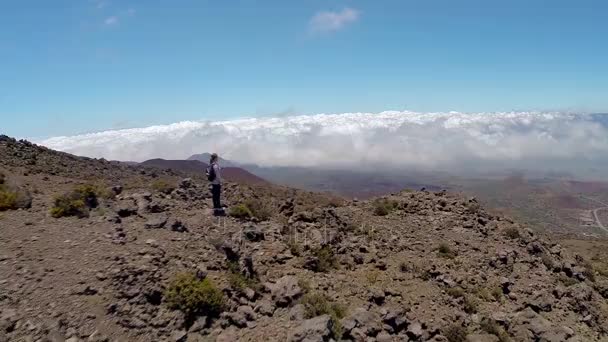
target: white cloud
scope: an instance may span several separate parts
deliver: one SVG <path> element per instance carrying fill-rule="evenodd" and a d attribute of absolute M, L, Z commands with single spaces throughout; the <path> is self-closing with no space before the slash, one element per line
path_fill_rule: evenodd
<path fill-rule="evenodd" d="M 316 13 L 311 19 L 309 25 L 310 31 L 314 33 L 331 32 L 340 30 L 350 24 L 356 22 L 360 16 L 360 11 L 350 8 L 344 8 L 343 10 L 334 12 L 330 11 L 324 11 Z"/>
<path fill-rule="evenodd" d="M 110 16 L 104 20 L 104 24 L 108 26 L 113 26 L 118 24 L 119 20 L 120 19 L 116 16 Z"/>
<path fill-rule="evenodd" d="M 98 9 L 102 9 L 106 7 L 108 3 L 106 2 L 108 1 L 100 0 L 94 0 L 95 7 Z"/>
<path fill-rule="evenodd" d="M 117 160 L 141 161 L 153 158 L 182 159 L 196 153 L 215 151 L 228 159 L 274 166 L 309 166 L 364 168 L 404 168 L 480 170 L 485 167 L 501 169 L 519 167 L 542 169 L 550 166 L 557 170 L 572 172 L 591 165 L 608 165 L 608 117 L 586 114 L 523 112 L 491 113 L 425 113 L 388 111 L 376 114 L 360 113 L 306 115 L 275 118 L 255 118 L 216 122 L 180 122 L 168 125 L 107 131 L 97 133 L 50 138 L 39 143 L 48 147 L 80 155 Z"/>

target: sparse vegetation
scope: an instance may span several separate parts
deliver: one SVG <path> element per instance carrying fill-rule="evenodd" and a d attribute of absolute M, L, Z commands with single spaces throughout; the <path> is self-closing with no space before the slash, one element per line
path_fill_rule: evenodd
<path fill-rule="evenodd" d="M 170 184 L 170 183 L 166 181 L 161 179 L 156 179 L 158 180 L 153 181 L 151 185 L 152 189 L 158 192 L 166 194 L 170 194 L 175 188 L 176 187 Z"/>
<path fill-rule="evenodd" d="M 518 229 L 514 227 L 509 227 L 504 230 L 504 235 L 508 238 L 513 240 L 518 239 L 520 238 L 520 234 Z"/>
<path fill-rule="evenodd" d="M 578 282 L 576 279 L 569 277 L 568 276 L 564 274 L 560 274 L 558 278 L 559 282 L 561 282 L 564 286 L 568 287 L 577 284 Z"/>
<path fill-rule="evenodd" d="M 582 274 L 588 279 L 593 282 L 595 282 L 595 269 L 592 263 L 586 260 L 582 263 L 583 270 Z"/>
<path fill-rule="evenodd" d="M 378 280 L 380 273 L 379 271 L 375 269 L 371 269 L 371 270 L 366 271 L 365 276 L 368 284 L 372 285 L 376 283 Z"/>
<path fill-rule="evenodd" d="M 306 318 L 311 318 L 326 314 L 330 316 L 333 324 L 332 327 L 332 334 L 334 338 L 338 340 L 341 338 L 343 331 L 340 321 L 346 314 L 346 309 L 343 305 L 331 301 L 331 299 L 324 294 L 318 293 L 308 293 L 302 297 L 301 302 L 304 306 L 305 310 L 304 314 Z"/>
<path fill-rule="evenodd" d="M 463 298 L 464 311 L 469 314 L 477 313 L 479 305 L 479 303 L 477 299 L 473 296 L 469 295 L 465 295 Z"/>
<path fill-rule="evenodd" d="M 492 287 L 490 292 L 495 301 L 500 302 L 504 301 L 503 300 L 503 290 L 500 286 L 496 285 Z"/>
<path fill-rule="evenodd" d="M 467 331 L 465 328 L 458 324 L 453 324 L 446 328 L 443 332 L 444 336 L 446 337 L 449 342 L 464 342 L 466 341 Z"/>
<path fill-rule="evenodd" d="M 484 317 L 481 321 L 480 326 L 483 331 L 490 334 L 497 336 L 500 342 L 510 342 L 511 340 L 508 334 L 495 320 L 488 318 Z"/>
<path fill-rule="evenodd" d="M 287 247 L 288 245 L 290 251 L 293 256 L 300 256 L 302 253 L 302 248 L 295 237 L 289 237 L 288 241 L 287 242 Z"/>
<path fill-rule="evenodd" d="M 256 218 L 261 221 L 265 221 L 269 219 L 272 215 L 271 211 L 269 207 L 266 203 L 259 199 L 249 199 L 243 204 L 248 208 L 252 214 L 252 216 Z"/>
<path fill-rule="evenodd" d="M 268 220 L 272 215 L 271 211 L 267 205 L 256 199 L 249 199 L 242 203 L 237 205 L 231 208 L 229 214 L 230 216 L 241 219 L 248 219 L 254 217 L 261 221 Z"/>
<path fill-rule="evenodd" d="M 385 216 L 397 209 L 399 203 L 398 202 L 394 200 L 384 199 L 378 199 L 373 202 L 374 210 L 374 214 L 378 216 Z"/>
<path fill-rule="evenodd" d="M 503 292 L 500 286 L 496 285 L 492 286 L 486 287 L 482 287 L 478 288 L 476 292 L 478 297 L 487 302 L 491 302 L 494 301 L 498 302 L 502 302 L 503 298 Z"/>
<path fill-rule="evenodd" d="M 553 271 L 555 266 L 554 267 L 554 262 L 550 255 L 547 254 L 547 253 L 543 253 L 540 255 L 541 261 L 546 268 L 550 271 Z"/>
<path fill-rule="evenodd" d="M 240 219 L 247 219 L 252 217 L 253 215 L 250 209 L 244 204 L 239 204 L 230 208 L 229 215 L 231 216 Z"/>
<path fill-rule="evenodd" d="M 217 315 L 223 310 L 224 302 L 224 298 L 222 292 L 207 278 L 200 280 L 192 273 L 180 273 L 172 280 L 166 289 L 164 295 L 164 300 L 170 308 L 179 310 L 183 312 L 188 316 L 199 315 L 213 316 Z"/>
<path fill-rule="evenodd" d="M 309 280 L 305 278 L 301 277 L 299 278 L 298 279 L 298 284 L 301 289 L 302 289 L 304 293 L 307 293 L 311 291 L 312 287 Z"/>
<path fill-rule="evenodd" d="M 84 185 L 80 185 L 75 188 L 69 193 L 56 197 L 54 201 L 54 206 L 50 209 L 51 216 L 58 218 L 68 216 L 87 217 L 89 214 L 90 209 L 98 207 L 98 198 L 106 197 L 110 196 L 97 187 L 89 184 Z"/>
<path fill-rule="evenodd" d="M 327 272 L 333 269 L 338 268 L 338 261 L 333 251 L 329 245 L 326 245 L 314 250 L 313 249 L 313 254 L 318 260 L 317 268 L 312 271 L 319 272 Z"/>
<path fill-rule="evenodd" d="M 17 193 L 15 192 L 10 191 L 3 185 L 5 184 L 0 183 L 0 211 L 15 209 L 17 209 Z"/>
<path fill-rule="evenodd" d="M 11 187 L 6 184 L 6 179 L 4 175 L 0 173 L 0 211 L 11 210 L 16 210 L 14 209 L 29 207 L 29 202 L 31 205 L 31 198 L 27 192 L 28 191 L 22 191 L 15 187 Z"/>
<path fill-rule="evenodd" d="M 456 257 L 456 252 L 452 250 L 452 248 L 446 243 L 442 243 L 438 246 L 437 250 L 438 256 L 443 258 L 452 259 Z"/>
<path fill-rule="evenodd" d="M 460 298 L 464 297 L 465 293 L 465 291 L 460 287 L 451 287 L 453 288 L 448 288 L 446 291 L 446 293 L 452 297 L 456 298 Z"/>
<path fill-rule="evenodd" d="M 256 290 L 260 289 L 260 284 L 259 279 L 255 278 L 250 278 L 244 275 L 241 271 L 238 262 L 230 261 L 228 263 L 228 271 L 229 269 L 228 279 L 230 286 L 234 289 L 238 291 L 242 291 L 246 288 L 250 288 Z"/>

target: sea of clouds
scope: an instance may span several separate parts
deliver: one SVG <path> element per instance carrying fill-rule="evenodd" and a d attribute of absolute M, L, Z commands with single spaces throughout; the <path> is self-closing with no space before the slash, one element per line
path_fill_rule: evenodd
<path fill-rule="evenodd" d="M 544 112 L 461 113 L 458 112 L 424 113 L 405 111 L 387 111 L 379 113 L 355 113 L 304 115 L 278 118 L 253 118 L 224 121 L 185 121 L 172 124 L 50 138 L 36 143 L 55 149 L 79 155 L 125 161 L 142 161 L 153 158 L 184 159 L 195 153 L 218 152 L 223 158 L 264 166 L 341 167 L 398 168 L 447 169 L 456 168 L 477 169 L 485 166 L 517 168 L 521 167 L 541 169 L 547 165 L 571 172 L 589 165 L 608 165 L 608 115 Z"/>

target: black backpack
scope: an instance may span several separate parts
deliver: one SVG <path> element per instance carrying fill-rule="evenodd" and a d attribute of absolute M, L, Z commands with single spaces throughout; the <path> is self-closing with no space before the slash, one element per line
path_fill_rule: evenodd
<path fill-rule="evenodd" d="M 212 182 L 213 181 L 216 179 L 216 173 L 214 168 L 212 163 L 212 165 L 209 165 L 206 171 L 206 173 L 208 181 Z"/>

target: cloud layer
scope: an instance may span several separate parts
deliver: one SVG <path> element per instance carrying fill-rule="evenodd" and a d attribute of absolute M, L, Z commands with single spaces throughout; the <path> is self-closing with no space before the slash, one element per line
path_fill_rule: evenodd
<path fill-rule="evenodd" d="M 56 137 L 38 142 L 48 147 L 80 155 L 117 160 L 141 161 L 153 158 L 182 159 L 196 153 L 216 151 L 228 159 L 269 166 L 285 166 L 360 167 L 444 169 L 516 168 L 520 167 L 542 169 L 549 166 L 571 172 L 589 166 L 608 165 L 608 116 L 588 114 L 523 112 L 495 113 L 426 113 L 387 111 L 378 114 L 366 113 L 325 114 L 270 118 L 255 118 L 216 122 L 181 122 L 168 125 L 116 130 L 73 136 Z"/>
<path fill-rule="evenodd" d="M 310 31 L 314 33 L 331 32 L 340 30 L 359 19 L 360 12 L 351 8 L 345 8 L 341 11 L 324 11 L 316 13 L 311 19 L 309 25 Z"/>

